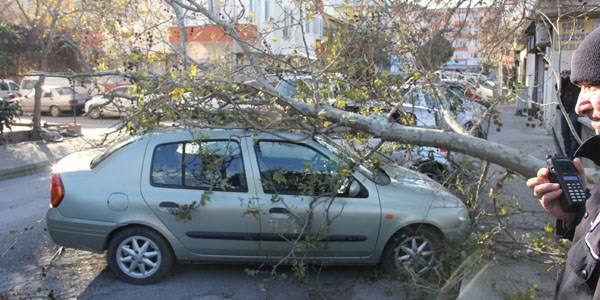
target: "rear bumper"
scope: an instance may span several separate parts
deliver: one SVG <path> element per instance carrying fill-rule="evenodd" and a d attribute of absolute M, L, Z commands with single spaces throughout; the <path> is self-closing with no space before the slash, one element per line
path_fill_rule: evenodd
<path fill-rule="evenodd" d="M 117 223 L 87 220 L 64 217 L 56 208 L 49 208 L 46 214 L 46 224 L 49 235 L 55 244 L 66 247 L 101 253 L 106 249 L 106 242 L 110 233 L 121 225 Z"/>

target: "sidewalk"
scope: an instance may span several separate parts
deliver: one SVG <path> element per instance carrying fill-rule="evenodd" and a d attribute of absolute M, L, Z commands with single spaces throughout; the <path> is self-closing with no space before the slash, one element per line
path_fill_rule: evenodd
<path fill-rule="evenodd" d="M 520 248 L 513 242 L 513 246 L 507 246 L 506 249 L 512 249 L 514 253 L 502 253 L 494 257 L 501 257 L 497 261 L 492 261 L 484 268 L 476 271 L 463 281 L 459 299 L 464 300 L 476 299 L 497 300 L 503 300 L 516 295 L 522 295 L 521 299 L 530 299 L 525 296 L 530 288 L 535 287 L 531 295 L 536 295 L 535 299 L 552 299 L 557 269 L 550 269 L 551 265 L 543 263 L 544 257 L 526 257 L 530 250 L 524 247 Z M 550 129 L 541 128 L 538 121 L 528 121 L 528 117 L 515 115 L 516 107 L 499 107 L 501 114 L 499 119 L 502 124 L 501 131 L 497 132 L 493 125 L 490 129 L 489 140 L 524 151 L 535 157 L 545 160 L 546 156 L 554 153 L 555 149 Z M 510 201 L 512 197 L 519 202 L 524 211 L 530 212 L 501 219 L 505 224 L 512 225 L 510 230 L 512 234 L 520 240 L 523 233 L 539 234 L 543 232 L 543 224 L 547 223 L 554 224 L 554 218 L 545 213 L 526 185 L 526 179 L 518 177 L 512 180 L 504 182 L 502 199 Z M 496 166 L 492 166 L 490 172 L 501 169 Z M 523 228 L 523 224 L 531 225 Z"/>
<path fill-rule="evenodd" d="M 67 138 L 66 136 L 62 142 L 46 142 L 42 140 L 31 142 L 24 142 L 0 145 L 0 180 L 10 179 L 51 169 L 52 165 L 62 158 L 71 153 L 84 150 L 98 147 L 102 140 L 102 134 L 106 131 L 88 130 L 83 129 L 81 137 Z"/>

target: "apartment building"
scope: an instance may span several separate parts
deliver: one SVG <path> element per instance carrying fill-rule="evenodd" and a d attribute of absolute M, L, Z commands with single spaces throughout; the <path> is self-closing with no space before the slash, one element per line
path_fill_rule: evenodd
<path fill-rule="evenodd" d="M 256 52 L 265 51 L 273 55 L 284 56 L 315 57 L 323 46 L 324 6 L 322 1 L 300 2 L 289 0 L 209 0 L 206 7 L 213 17 L 226 23 L 233 22 L 243 41 L 248 43 Z M 174 48 L 180 50 L 185 45 L 188 55 L 196 61 L 203 62 L 234 57 L 236 62 L 243 58 L 243 50 L 240 44 L 233 39 L 221 25 L 202 14 L 190 11 L 183 11 L 181 23 L 175 22 L 169 30 L 169 41 Z M 182 30 L 181 25 L 186 29 L 184 35 Z"/>
<path fill-rule="evenodd" d="M 478 71 L 483 63 L 482 59 L 480 41 L 479 35 L 480 25 L 484 17 L 487 10 L 486 8 L 459 8 L 450 16 L 450 24 L 452 28 L 452 33 L 450 37 L 454 48 L 454 53 L 451 59 L 446 64 L 446 69 L 463 70 L 471 70 Z"/>

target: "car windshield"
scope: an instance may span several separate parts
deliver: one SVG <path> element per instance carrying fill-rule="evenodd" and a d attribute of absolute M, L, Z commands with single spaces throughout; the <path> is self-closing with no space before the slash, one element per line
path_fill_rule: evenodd
<path fill-rule="evenodd" d="M 93 159 L 92 160 L 90 164 L 90 168 L 93 169 L 108 157 L 119 150 L 128 145 L 141 138 L 140 136 L 129 136 L 127 137 L 122 139 L 116 142 L 105 150 L 105 151 L 100 154 Z"/>
<path fill-rule="evenodd" d="M 358 171 L 362 174 L 367 177 L 371 180 L 379 184 L 385 185 L 390 183 L 390 179 L 388 175 L 380 168 L 374 166 L 368 165 L 370 166 L 365 165 L 365 161 L 360 159 L 356 154 L 343 147 L 330 138 L 322 135 L 317 135 L 313 137 L 317 142 L 325 147 L 341 159 L 347 163 L 352 166 L 356 166 Z"/>

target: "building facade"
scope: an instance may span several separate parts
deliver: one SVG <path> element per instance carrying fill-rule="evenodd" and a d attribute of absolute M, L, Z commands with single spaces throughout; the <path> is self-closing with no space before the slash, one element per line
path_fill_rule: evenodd
<path fill-rule="evenodd" d="M 209 0 L 206 8 L 215 18 L 229 24 L 233 23 L 240 34 L 240 38 L 258 52 L 262 51 L 279 56 L 315 57 L 322 45 L 324 20 L 323 5 L 322 1 L 312 1 L 300 4 L 302 7 L 298 6 L 299 1 L 285 0 Z M 183 11 L 180 20 L 169 29 L 169 41 L 175 49 L 181 50 L 185 47 L 188 55 L 195 60 L 201 62 L 211 61 L 231 56 L 237 61 L 243 56 L 243 49 L 227 32 L 224 27 L 199 12 Z M 183 35 L 182 27 L 186 29 Z"/>
<path fill-rule="evenodd" d="M 515 43 L 517 64 L 516 75 L 517 82 L 523 87 L 517 105 L 517 109 L 524 109 L 537 112 L 546 128 L 561 126 L 558 123 L 560 112 L 557 108 L 559 97 L 557 90 L 557 83 L 560 79 L 560 71 L 571 69 L 571 57 L 585 36 L 600 26 L 600 14 L 593 11 L 593 7 L 597 7 L 600 1 L 594 0 L 584 5 L 576 0 L 572 1 L 561 1 L 559 6 L 554 3 L 547 3 L 537 9 L 539 15 L 533 16 Z"/>

